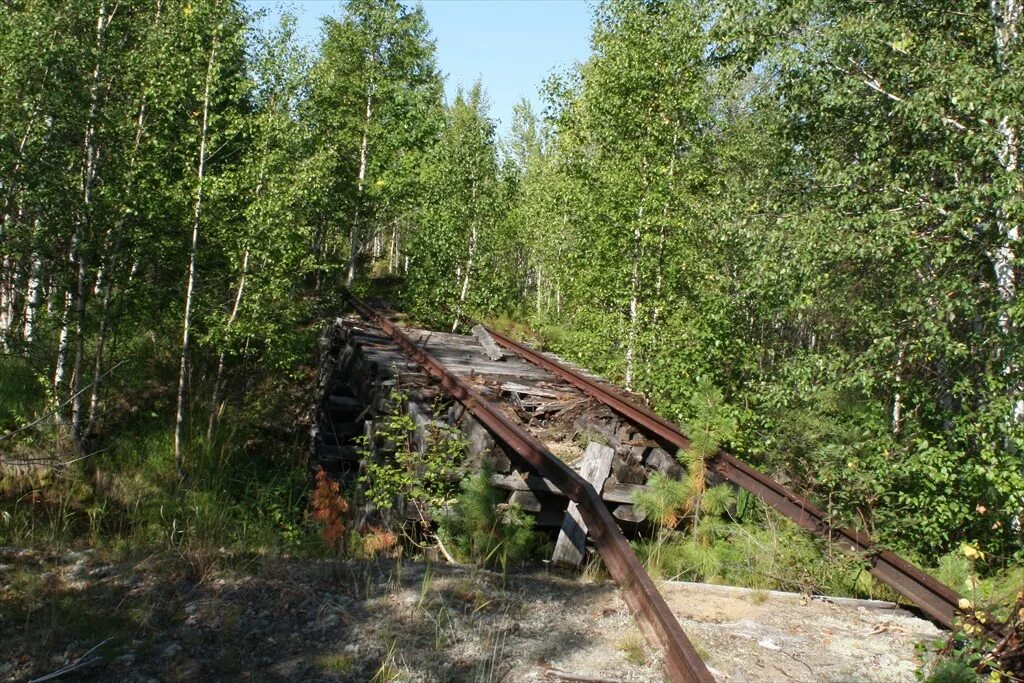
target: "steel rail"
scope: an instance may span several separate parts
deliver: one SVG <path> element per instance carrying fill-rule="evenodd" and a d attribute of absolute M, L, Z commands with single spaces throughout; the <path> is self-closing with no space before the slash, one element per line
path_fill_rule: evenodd
<path fill-rule="evenodd" d="M 399 327 L 349 293 L 353 306 L 362 317 L 374 323 L 390 336 L 409 358 L 415 361 L 501 441 L 513 449 L 543 476 L 555 484 L 568 498 L 576 503 L 608 572 L 623 591 L 626 602 L 648 639 L 664 650 L 667 672 L 673 682 L 713 683 L 714 679 L 638 559 L 594 487 L 547 450 L 545 446 L 521 427 L 511 422 L 491 403 L 481 396 L 434 357 L 411 340 Z"/>
<path fill-rule="evenodd" d="M 915 604 L 932 619 L 948 629 L 952 629 L 959 612 L 961 595 L 889 550 L 879 547 L 866 535 L 855 530 L 832 524 L 824 511 L 786 487 L 724 451 L 720 451 L 708 464 L 708 469 L 753 494 L 803 528 L 852 552 L 865 554 L 872 574 Z M 690 446 L 690 441 L 680 428 L 627 398 L 624 394 L 602 383 L 596 382 L 488 327 L 491 335 L 505 348 L 566 381 L 642 428 L 675 447 L 684 450 Z M 1003 634 L 995 627 L 985 624 L 991 636 L 998 637 Z"/>

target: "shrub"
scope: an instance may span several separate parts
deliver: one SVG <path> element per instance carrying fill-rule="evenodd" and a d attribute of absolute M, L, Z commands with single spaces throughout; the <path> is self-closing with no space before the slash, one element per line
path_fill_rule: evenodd
<path fill-rule="evenodd" d="M 481 566 L 499 565 L 504 569 L 508 564 L 524 560 L 539 543 L 538 534 L 533 532 L 534 520 L 517 506 L 503 503 L 504 494 L 490 486 L 490 470 L 486 469 L 465 479 L 462 484 L 462 492 L 448 511 L 440 515 L 438 533 L 442 540 L 454 550 L 456 554 Z"/>

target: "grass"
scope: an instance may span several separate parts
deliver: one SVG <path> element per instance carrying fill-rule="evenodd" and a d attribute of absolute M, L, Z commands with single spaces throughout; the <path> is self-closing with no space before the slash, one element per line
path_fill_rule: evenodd
<path fill-rule="evenodd" d="M 354 667 L 354 663 L 352 658 L 343 654 L 329 654 L 318 657 L 317 662 L 324 671 L 338 675 L 345 675 L 350 673 Z"/>
<path fill-rule="evenodd" d="M 27 360 L 19 356 L 0 355 L 0 436 L 5 434 L 29 422 L 45 405 L 46 393 L 40 383 L 40 379 Z"/>
<path fill-rule="evenodd" d="M 622 652 L 627 662 L 634 665 L 641 666 L 645 665 L 648 660 L 646 648 L 646 644 L 641 636 L 637 634 L 630 634 L 617 643 L 616 648 Z"/>

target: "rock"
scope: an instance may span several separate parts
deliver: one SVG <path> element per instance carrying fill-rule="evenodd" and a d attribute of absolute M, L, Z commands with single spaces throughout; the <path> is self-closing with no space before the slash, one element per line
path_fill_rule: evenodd
<path fill-rule="evenodd" d="M 168 658 L 173 657 L 182 651 L 182 646 L 177 643 L 171 643 L 165 648 L 163 652 L 163 656 Z"/>

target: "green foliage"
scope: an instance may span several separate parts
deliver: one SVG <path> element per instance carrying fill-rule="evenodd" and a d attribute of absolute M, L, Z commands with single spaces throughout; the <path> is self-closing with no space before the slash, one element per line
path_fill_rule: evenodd
<path fill-rule="evenodd" d="M 647 483 L 647 489 L 636 491 L 633 496 L 633 504 L 649 519 L 664 527 L 673 528 L 678 524 L 686 509 L 692 495 L 692 490 L 690 482 L 677 480 L 656 471 L 651 476 Z"/>
<path fill-rule="evenodd" d="M 482 566 L 499 565 L 503 568 L 526 559 L 540 544 L 539 536 L 533 532 L 533 518 L 517 506 L 503 503 L 504 494 L 490 485 L 490 472 L 486 469 L 464 479 L 461 485 L 462 491 L 450 509 L 439 517 L 438 536 L 460 556 Z"/>
<path fill-rule="evenodd" d="M 16 356 L 0 356 L 0 436 L 12 431 L 25 424 L 44 406 L 45 391 L 41 391 L 40 382 L 30 366 L 25 360 Z"/>
<path fill-rule="evenodd" d="M 410 414 L 404 411 L 408 397 L 397 389 L 389 396 L 389 404 L 394 407 L 386 419 L 376 422 L 374 435 L 357 437 L 367 469 L 359 480 L 365 487 L 366 496 L 380 509 L 388 510 L 392 508 L 397 497 L 401 496 L 409 500 L 425 503 L 432 508 L 438 508 L 450 502 L 454 496 L 466 449 L 465 437 L 458 428 L 433 422 L 417 427 Z"/>

